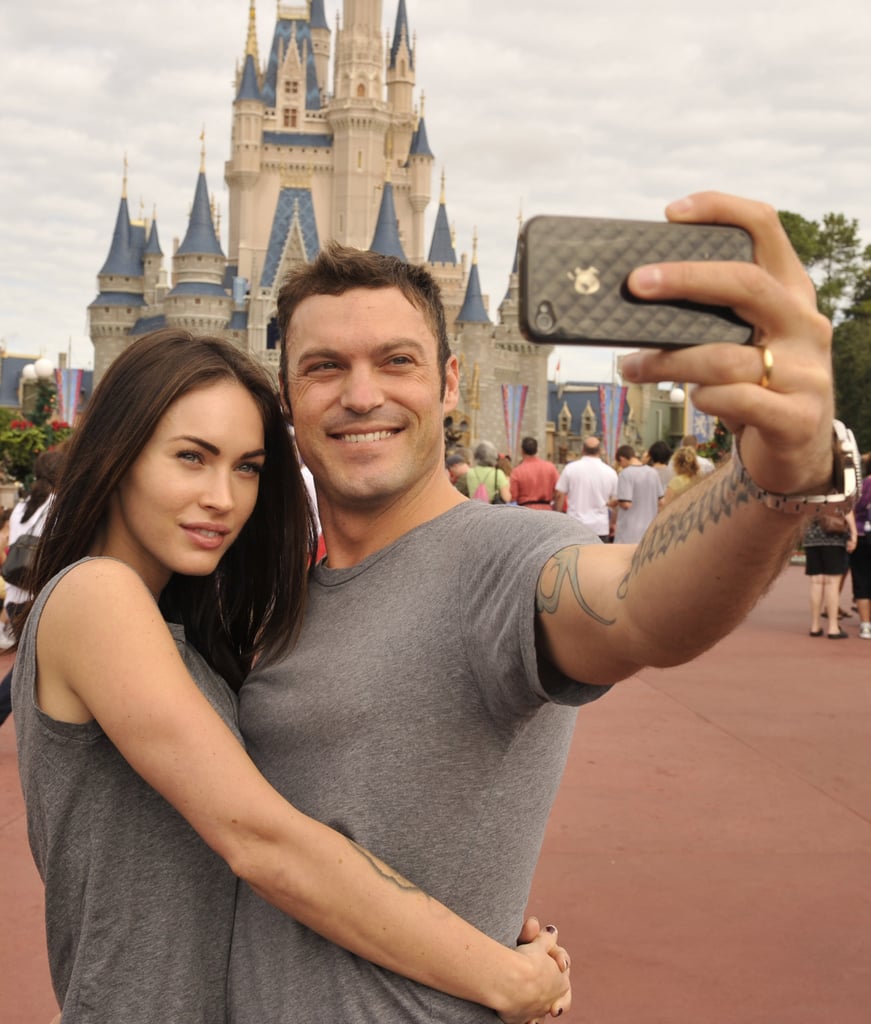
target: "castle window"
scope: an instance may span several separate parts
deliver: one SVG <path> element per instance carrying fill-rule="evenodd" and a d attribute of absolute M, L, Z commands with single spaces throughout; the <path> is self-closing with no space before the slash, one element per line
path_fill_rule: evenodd
<path fill-rule="evenodd" d="M 406 64 L 405 60 L 400 60 L 400 76 L 405 78 L 406 72 Z"/>
<path fill-rule="evenodd" d="M 361 150 L 358 150 L 357 157 L 357 167 L 358 171 L 363 170 L 363 154 Z"/>
<path fill-rule="evenodd" d="M 364 98 L 366 93 L 365 92 L 365 87 L 362 83 L 357 86 L 356 94 L 358 98 Z"/>

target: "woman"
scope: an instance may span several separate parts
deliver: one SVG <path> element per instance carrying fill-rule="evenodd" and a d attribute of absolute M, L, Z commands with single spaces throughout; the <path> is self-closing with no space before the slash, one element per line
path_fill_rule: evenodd
<path fill-rule="evenodd" d="M 803 538 L 803 546 L 805 554 L 805 574 L 810 580 L 810 598 L 811 620 L 809 633 L 811 637 L 823 637 L 822 618 L 824 609 L 828 616 L 828 629 L 825 635 L 830 639 L 845 639 L 848 635 L 839 624 L 839 603 L 841 582 L 848 568 L 849 554 L 855 549 L 857 541 L 856 522 L 853 512 L 836 516 L 832 525 L 822 520 L 823 509 L 816 516 L 808 521 Z"/>
<path fill-rule="evenodd" d="M 509 477 L 497 465 L 499 457 L 496 447 L 490 441 L 481 441 L 474 450 L 474 465 L 465 476 L 469 496 L 495 504 L 508 504 L 511 499 Z"/>
<path fill-rule="evenodd" d="M 268 660 L 291 643 L 303 605 L 304 583 L 315 540 L 307 497 L 273 385 L 266 374 L 228 342 L 165 329 L 134 342 L 106 371 L 70 444 L 69 460 L 36 557 L 35 591 L 15 664 L 15 717 L 31 847 L 45 885 L 50 968 L 64 1023 L 152 1019 L 209 1023 L 225 1019 L 225 979 L 234 913 L 236 874 L 279 908 L 348 949 L 417 980 L 492 1007 L 514 1022 L 568 1006 L 565 954 L 546 930 L 518 951 L 508 950 L 473 929 L 346 838 L 296 811 L 269 786 L 246 756 L 237 730 L 235 693 L 255 659 Z"/>
<path fill-rule="evenodd" d="M 674 474 L 668 482 L 662 503 L 663 507 L 669 504 L 680 494 L 691 487 L 702 479 L 701 468 L 695 451 L 690 446 L 684 446 L 677 449 L 672 460 L 672 466 Z"/>

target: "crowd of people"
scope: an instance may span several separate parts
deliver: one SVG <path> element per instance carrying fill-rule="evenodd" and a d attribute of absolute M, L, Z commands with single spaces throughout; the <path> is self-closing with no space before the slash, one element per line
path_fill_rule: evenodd
<path fill-rule="evenodd" d="M 278 294 L 279 384 L 229 342 L 168 328 L 136 339 L 108 368 L 73 436 L 44 521 L 32 571 L 12 617 L 17 637 L 12 702 L 31 850 L 46 887 L 46 929 L 52 978 L 64 1024 L 152 1020 L 276 1024 L 305 1019 L 524 1023 L 562 1014 L 571 1002 L 571 961 L 553 926 L 522 920 L 544 831 L 581 709 L 644 668 L 688 663 L 736 627 L 783 569 L 799 538 L 808 501 L 847 487 L 832 445 L 831 328 L 773 210 L 748 200 L 704 192 L 669 206 L 671 221 L 741 224 L 755 240 L 755 264 L 639 267 L 626 284 L 638 298 L 734 305 L 757 332 L 757 344 L 636 352 L 623 359 L 622 376 L 635 384 L 676 379 L 697 385 L 696 405 L 730 423 L 741 447 L 716 473 L 700 469 L 666 505 L 668 460 L 624 446 L 615 453 L 621 473 L 604 462 L 596 437 L 557 475 L 528 437 L 516 468 L 489 443 L 445 459 L 444 422 L 459 402 L 460 362 L 450 350 L 439 288 L 424 267 L 331 243 L 287 276 Z M 299 466 L 303 462 L 314 483 L 320 529 Z M 622 522 L 636 542 L 613 542 Z"/>
<path fill-rule="evenodd" d="M 593 433 L 583 440 L 580 457 L 566 463 L 560 471 L 554 463 L 538 456 L 538 440 L 527 436 L 521 441 L 522 461 L 512 471 L 510 455 L 497 455 L 494 444 L 484 440 L 476 447 L 474 461 L 477 466 L 505 465 L 510 503 L 540 510 L 564 512 L 593 531 L 605 543 L 638 543 L 660 510 L 715 470 L 715 460 L 699 452 L 700 442 L 694 435 L 684 435 L 673 450 L 665 440 L 657 440 L 639 456 L 631 444 L 618 447 L 613 464 L 603 457 L 601 439 Z M 862 489 L 854 510 L 809 518 L 800 543 L 810 586 L 810 636 L 844 640 L 850 636 L 843 620 L 859 617 L 858 638 L 871 639 L 871 453 L 862 458 Z M 450 480 L 463 495 L 470 496 L 466 478 L 471 460 L 463 448 L 451 449 L 444 464 Z M 843 608 L 842 593 L 849 578 L 852 590 L 853 607 Z M 493 503 L 495 495 L 481 491 L 478 496 Z M 477 484 L 480 473 L 472 477 Z"/>

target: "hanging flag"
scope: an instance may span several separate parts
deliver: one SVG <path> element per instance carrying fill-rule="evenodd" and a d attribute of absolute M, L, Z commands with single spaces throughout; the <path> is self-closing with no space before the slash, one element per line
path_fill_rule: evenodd
<path fill-rule="evenodd" d="M 619 446 L 625 414 L 627 387 L 610 384 L 601 384 L 599 388 L 599 397 L 601 413 L 602 432 L 604 445 L 604 456 L 607 462 L 613 463 L 616 450 Z"/>
<path fill-rule="evenodd" d="M 508 451 L 513 461 L 516 461 L 519 447 L 519 438 L 528 390 L 528 385 L 524 384 L 510 385 L 502 384 L 503 411 Z"/>
<path fill-rule="evenodd" d="M 57 407 L 58 419 L 68 424 L 73 425 L 77 414 L 83 379 L 83 369 L 55 369 L 55 379 L 57 391 Z"/>

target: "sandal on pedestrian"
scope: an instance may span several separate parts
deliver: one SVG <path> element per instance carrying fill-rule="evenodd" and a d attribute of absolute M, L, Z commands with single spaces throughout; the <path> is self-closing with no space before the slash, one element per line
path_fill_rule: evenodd
<path fill-rule="evenodd" d="M 830 639 L 844 639 L 848 637 L 848 635 L 845 631 L 841 629 L 838 633 L 828 633 L 827 636 Z"/>
<path fill-rule="evenodd" d="M 809 631 L 809 636 L 814 637 L 820 637 L 823 635 L 823 631 L 821 628 L 817 630 L 813 630 Z"/>

